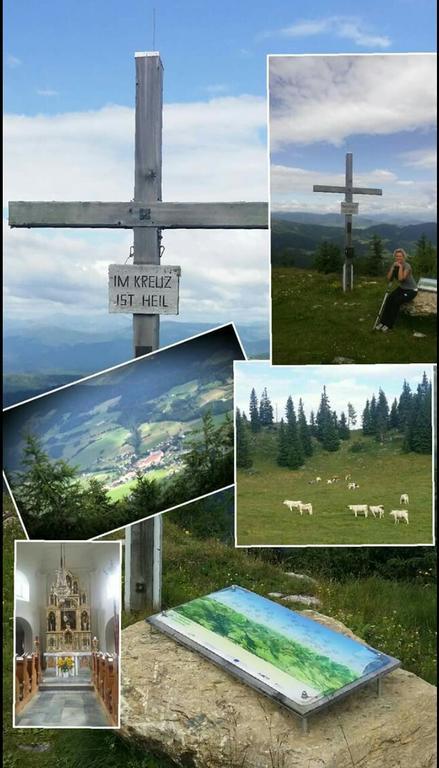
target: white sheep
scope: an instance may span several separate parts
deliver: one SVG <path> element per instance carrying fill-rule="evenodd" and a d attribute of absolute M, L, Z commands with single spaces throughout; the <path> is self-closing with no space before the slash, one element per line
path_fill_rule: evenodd
<path fill-rule="evenodd" d="M 408 514 L 408 510 L 393 510 L 388 514 L 394 518 L 394 520 L 395 524 L 400 522 L 400 520 L 404 520 L 406 524 L 409 524 Z"/>
<path fill-rule="evenodd" d="M 373 516 L 374 518 L 378 516 L 379 520 L 380 519 L 384 517 L 384 510 L 383 505 L 369 505 L 369 511 Z"/>
<path fill-rule="evenodd" d="M 301 517 L 303 514 L 303 512 L 307 512 L 311 517 L 313 514 L 313 508 L 311 503 L 304 503 L 300 505 L 299 509 Z"/>
<path fill-rule="evenodd" d="M 363 514 L 366 519 L 368 516 L 368 507 L 367 503 L 362 505 L 348 505 L 349 509 L 354 512 L 356 518 L 357 518 L 359 514 Z"/>
<path fill-rule="evenodd" d="M 351 476 L 352 478 L 351 474 L 347 474 L 346 473 L 345 478 L 346 481 L 351 480 Z"/>
<path fill-rule="evenodd" d="M 316 483 L 321 482 L 322 478 L 319 476 L 318 475 L 315 479 Z"/>
<path fill-rule="evenodd" d="M 291 512 L 294 509 L 299 509 L 301 504 L 302 504 L 301 500 L 296 501 L 288 500 L 284 500 L 282 503 L 288 507 Z"/>
<path fill-rule="evenodd" d="M 359 484 L 358 484 L 354 482 L 350 482 L 347 487 L 348 487 L 349 490 L 354 489 L 356 489 L 360 487 Z"/>
<path fill-rule="evenodd" d="M 331 479 L 327 479 L 327 481 L 326 481 L 328 485 L 332 485 L 333 484 L 333 480 Z"/>
<path fill-rule="evenodd" d="M 408 505 L 409 503 L 409 497 L 407 493 L 403 493 L 400 497 L 400 504 L 403 504 Z"/>

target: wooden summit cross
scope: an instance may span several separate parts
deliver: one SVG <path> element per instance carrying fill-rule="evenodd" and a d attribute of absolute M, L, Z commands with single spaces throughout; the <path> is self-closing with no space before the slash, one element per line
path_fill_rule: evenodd
<path fill-rule="evenodd" d="M 134 199 L 126 202 L 9 202 L 9 223 L 11 227 L 29 228 L 33 227 L 133 229 L 134 237 L 133 263 L 137 265 L 160 265 L 161 229 L 268 229 L 268 204 L 263 202 L 193 203 L 162 202 L 162 140 L 163 68 L 159 53 L 135 53 L 136 71 L 135 153 L 135 174 Z M 161 534 L 162 517 L 158 516 L 127 527 L 125 543 L 125 609 L 155 611 L 160 608 L 161 594 Z M 133 331 L 134 353 L 136 357 L 156 350 L 159 346 L 159 314 L 133 314 Z"/>
<path fill-rule="evenodd" d="M 382 189 L 376 188 L 353 187 L 353 157 L 352 153 L 346 153 L 345 178 L 345 186 L 317 185 L 313 185 L 313 192 L 345 193 L 345 198 L 341 205 L 341 214 L 345 216 L 345 259 L 343 267 L 343 276 L 342 281 L 343 287 L 343 291 L 353 290 L 353 265 L 354 249 L 352 243 L 352 215 L 358 213 L 359 209 L 359 204 L 353 201 L 353 194 L 370 195 L 382 195 Z"/>

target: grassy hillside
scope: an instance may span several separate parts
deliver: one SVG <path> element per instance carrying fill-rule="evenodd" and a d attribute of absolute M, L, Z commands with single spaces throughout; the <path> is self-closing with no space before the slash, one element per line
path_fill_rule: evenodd
<path fill-rule="evenodd" d="M 300 470 L 291 470 L 277 466 L 277 435 L 275 431 L 263 432 L 251 437 L 254 466 L 250 472 L 239 470 L 237 476 L 237 542 L 241 545 L 376 544 L 429 544 L 432 540 L 432 479 L 431 456 L 401 452 L 401 437 L 394 436 L 392 440 L 381 445 L 372 438 L 363 438 L 360 433 L 352 433 L 351 440 L 342 443 L 339 451 L 330 454 L 317 445 L 315 453 Z M 385 518 L 355 518 L 352 512 L 346 507 L 350 504 L 384 504 Z M 401 493 L 409 493 L 409 524 L 394 524 L 389 515 L 390 510 L 400 508 L 399 499 Z M 287 499 L 313 503 L 313 516 L 300 516 L 296 510 L 291 512 L 282 502 Z M 361 488 L 349 491 L 344 476 L 349 473 Z M 365 452 L 352 453 L 349 448 L 359 439 L 364 442 Z M 338 474 L 342 478 L 336 485 L 326 485 L 326 479 Z M 310 485 L 308 481 L 322 477 L 322 483 Z"/>
<path fill-rule="evenodd" d="M 400 582 L 376 578 L 352 579 L 343 583 L 322 578 L 318 584 L 306 583 L 306 593 L 317 595 L 322 602 L 320 611 L 342 621 L 374 647 L 401 660 L 403 667 L 435 684 L 436 634 L 436 585 Z M 23 537 L 19 522 L 11 521 L 6 524 L 3 546 L 3 658 L 4 734 L 5 742 L 3 756 L 5 768 L 77 768 L 81 766 L 92 768 L 172 768 L 173 764 L 163 758 L 158 758 L 122 741 L 116 732 L 82 731 L 80 740 L 76 731 L 62 730 L 12 729 L 11 716 L 12 707 L 13 539 Z M 174 513 L 167 513 L 164 522 L 163 606 L 171 607 L 234 583 L 238 583 L 263 595 L 273 592 L 296 593 L 304 589 L 302 582 L 287 575 L 281 567 L 263 561 L 258 551 L 237 550 L 214 539 L 201 540 L 173 523 Z M 140 615 L 123 616 L 124 626 L 144 617 Z"/>
<path fill-rule="evenodd" d="M 383 299 L 386 287 L 384 279 L 363 277 L 356 279 L 354 291 L 343 294 L 340 275 L 325 275 L 312 271 L 291 267 L 279 267 L 272 270 L 272 328 L 273 362 L 277 364 L 309 364 L 332 363 L 337 356 L 349 358 L 356 363 L 403 362 L 415 362 L 436 361 L 436 317 L 420 318 L 409 317 L 401 313 L 392 332 L 385 334 L 371 330 Z M 414 332 L 426 334 L 422 337 L 414 337 Z"/>

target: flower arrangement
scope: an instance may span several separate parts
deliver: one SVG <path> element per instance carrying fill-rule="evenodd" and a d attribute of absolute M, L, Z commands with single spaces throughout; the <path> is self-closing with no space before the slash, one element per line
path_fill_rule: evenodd
<path fill-rule="evenodd" d="M 68 656 L 64 657 L 59 657 L 57 660 L 57 665 L 58 669 L 62 672 L 68 672 L 73 669 L 74 663 L 73 658 Z"/>

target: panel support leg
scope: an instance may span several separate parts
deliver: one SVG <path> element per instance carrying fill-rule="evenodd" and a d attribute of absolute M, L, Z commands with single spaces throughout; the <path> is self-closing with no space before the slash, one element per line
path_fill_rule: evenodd
<path fill-rule="evenodd" d="M 308 718 L 306 717 L 302 717 L 301 720 L 301 730 L 304 735 L 308 734 Z"/>

